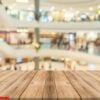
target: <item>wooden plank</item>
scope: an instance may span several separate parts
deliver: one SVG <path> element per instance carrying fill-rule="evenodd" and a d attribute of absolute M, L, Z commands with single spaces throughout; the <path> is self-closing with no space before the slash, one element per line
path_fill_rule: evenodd
<path fill-rule="evenodd" d="M 79 94 L 81 97 L 81 99 L 88 100 L 97 100 L 97 98 L 100 98 L 100 93 L 88 84 L 79 76 L 75 73 L 77 72 L 65 72 L 66 76 L 69 80 L 75 89 Z M 81 75 L 81 74 L 80 73 L 80 75 Z M 86 76 L 86 78 L 87 78 L 87 77 Z"/>
<path fill-rule="evenodd" d="M 3 72 L 0 76 L 0 83 L 1 85 L 2 81 L 6 80 L 7 78 L 13 74 L 15 73 L 13 72 L 5 72 L 7 71 Z"/>
<path fill-rule="evenodd" d="M 41 71 L 37 72 L 37 73 L 29 85 L 23 93 L 20 98 L 20 100 L 26 99 L 27 100 L 33 100 L 38 99 L 36 100 L 41 99 L 42 99 L 43 95 L 43 90 L 45 85 L 46 73 L 48 73 L 44 71 Z"/>
<path fill-rule="evenodd" d="M 14 89 L 11 91 L 14 91 L 10 94 L 11 93 L 8 94 L 11 100 L 12 99 L 13 100 L 14 99 L 18 100 L 17 99 L 19 100 L 20 97 L 25 90 L 28 86 L 34 77 L 36 73 L 36 71 L 32 71 L 34 72 L 28 72 L 28 74 L 25 73 L 25 77 L 24 77 L 20 80 L 19 78 L 18 82 L 19 81 L 17 85 L 15 82 Z"/>
<path fill-rule="evenodd" d="M 100 92 L 100 87 L 99 89 L 100 85 L 100 82 L 99 82 L 92 77 L 88 74 L 86 74 L 86 73 L 82 71 L 78 72 L 77 70 L 76 74 L 78 75 L 88 84 L 98 92 Z"/>
<path fill-rule="evenodd" d="M 0 79 L 1 79 L 9 74 L 14 73 L 13 71 L 0 71 Z"/>
<path fill-rule="evenodd" d="M 8 83 L 12 80 L 10 80 L 11 78 L 14 79 L 15 78 L 14 74 L 15 76 L 15 72 L 8 72 L 10 73 L 6 72 L 5 75 L 3 75 L 0 79 L 0 90 L 4 87 L 2 86 L 6 84 L 4 83 Z M 16 75 L 16 77 L 17 77 L 17 76 Z"/>
<path fill-rule="evenodd" d="M 59 100 L 63 99 L 68 100 L 72 99 L 75 100 L 99 100 L 100 98 L 100 81 L 99 72 L 95 71 L 86 71 L 66 72 L 54 71 L 56 72 L 51 71 L 47 72 L 48 71 L 41 71 L 37 72 L 31 71 L 33 72 L 23 71 L 1 71 L 0 76 L 0 96 L 9 96 L 10 98 L 10 100 L 16 99 L 17 100 L 30 100 L 28 99 L 34 100 L 38 99 L 45 100 L 45 99 L 50 100 Z"/>
<path fill-rule="evenodd" d="M 14 78 L 15 72 L 7 72 L 2 77 L 0 77 L 0 90 L 1 90 L 1 88 L 3 87 L 4 83 L 8 83 L 8 81 L 11 81 L 9 80 L 13 76 Z M 8 81 L 7 81 L 8 80 Z"/>
<path fill-rule="evenodd" d="M 66 99 L 64 100 L 69 100 L 73 99 L 76 100 L 80 100 L 80 96 L 78 94 L 76 90 L 75 92 L 75 90 L 71 84 L 70 84 L 69 80 L 68 80 L 63 72 L 54 72 L 55 79 L 56 89 L 57 87 L 57 92 L 59 100 Z"/>
<path fill-rule="evenodd" d="M 0 93 L 1 96 L 10 96 L 10 94 L 12 94 L 15 90 L 17 86 L 18 88 L 18 85 L 23 78 L 25 78 L 25 74 L 26 75 L 29 73 L 27 72 L 26 71 L 24 75 L 24 72 L 16 72 L 15 74 L 6 81 L 5 80 L 4 87 L 6 86 L 6 88 L 1 92 Z M 21 76 L 21 77 L 20 78 L 20 76 Z M 13 77 L 13 78 L 12 79 L 12 77 Z"/>
<path fill-rule="evenodd" d="M 46 100 L 44 99 L 49 100 L 47 99 L 52 100 L 54 100 L 52 99 L 57 100 L 57 92 L 55 84 L 55 80 L 54 73 L 50 71 L 48 73 L 47 71 L 46 77 L 45 86 L 44 87 L 43 100 Z"/>
<path fill-rule="evenodd" d="M 88 71 L 91 73 L 99 77 L 100 77 L 100 71 Z"/>
<path fill-rule="evenodd" d="M 5 71 L 1 71 L 0 69 L 0 78 L 4 72 L 5 74 Z"/>
<path fill-rule="evenodd" d="M 14 71 L 15 72 L 11 72 L 12 74 L 7 77 L 6 78 L 5 80 L 0 83 L 0 96 L 7 96 L 7 94 L 1 94 L 8 89 L 15 81 L 16 83 L 16 80 L 25 72 L 18 72 L 18 73 Z M 7 72 L 6 75 L 8 74 Z"/>
<path fill-rule="evenodd" d="M 20 76 L 18 77 L 17 78 L 15 82 L 12 82 L 14 83 L 9 86 L 8 87 L 7 89 L 3 90 L 3 91 L 0 95 L 2 96 L 6 96 L 10 97 L 10 100 L 16 99 L 16 100 L 20 98 L 18 97 L 22 94 L 21 91 L 22 93 L 25 87 L 26 89 L 26 84 L 30 84 L 26 81 L 29 81 L 30 83 L 30 78 L 29 78 L 31 74 L 33 77 L 34 74 L 30 72 L 23 72 L 21 76 L 20 78 Z M 19 75 L 16 73 L 15 75 L 17 76 Z M 28 76 L 29 76 L 29 77 L 28 78 Z M 32 78 L 32 77 L 31 76 L 31 78 Z M 24 83 L 24 84 L 23 85 L 23 83 Z M 17 75 L 16 75 L 16 74 L 17 74 Z"/>
<path fill-rule="evenodd" d="M 100 76 L 100 70 L 97 70 L 95 71 L 92 72 L 97 72 Z"/>
<path fill-rule="evenodd" d="M 89 71 L 84 71 L 84 73 L 91 77 L 93 79 L 99 82 L 100 85 L 100 75 L 99 77 L 96 73 L 94 74 L 93 72 Z"/>

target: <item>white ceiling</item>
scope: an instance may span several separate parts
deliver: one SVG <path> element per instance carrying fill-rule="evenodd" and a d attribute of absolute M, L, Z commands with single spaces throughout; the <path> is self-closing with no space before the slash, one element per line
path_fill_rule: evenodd
<path fill-rule="evenodd" d="M 33 25 L 38 25 L 34 22 L 29 22 L 29 23 L 25 21 L 23 22 L 19 22 L 17 19 L 17 21 L 13 19 L 9 16 L 7 14 L 3 7 L 0 6 L 0 20 L 2 23 L 0 25 L 0 29 L 16 29 L 17 26 L 17 28 L 20 27 L 29 27 L 30 30 L 32 28 L 33 30 L 33 27 L 38 27 Z M 64 3 L 64 1 L 67 9 L 68 6 L 66 5 L 72 5 L 69 7 L 74 7 L 76 4 L 72 3 L 74 4 L 69 4 L 72 2 L 78 2 L 80 1 L 80 4 L 77 5 L 80 5 L 81 7 L 79 8 L 86 8 L 87 6 L 85 4 L 86 1 L 88 2 L 86 3 L 90 2 L 89 4 L 91 4 L 92 7 L 92 3 L 93 3 L 94 7 L 93 5 L 94 8 L 96 3 L 96 6 L 100 4 L 100 0 L 64 0 L 60 1 L 62 0 L 39 0 L 42 2 L 40 3 L 46 4 L 46 8 L 48 3 L 49 7 L 48 5 L 49 8 L 56 5 L 53 3 L 58 1 L 59 7 L 61 7 L 61 6 L 60 2 Z M 40 28 L 43 29 L 47 30 L 45 29 L 52 30 L 50 29 L 54 30 L 58 30 L 58 29 L 62 31 L 63 29 L 63 31 L 68 30 L 68 27 L 71 31 L 72 29 L 74 30 L 72 26 L 74 24 L 72 23 L 65 23 L 67 24 L 61 23 L 52 23 L 54 24 L 50 23 L 52 24 L 48 23 L 44 24 L 40 23 Z M 98 22 L 94 22 L 92 23 L 75 23 L 74 28 L 78 30 L 80 29 L 91 30 L 91 29 L 94 30 L 100 30 L 100 23 Z M 34 0 L 30 0 L 30 2 L 26 3 L 16 3 L 16 1 L 14 0 L 2 0 L 4 5 L 8 5 L 12 7 L 16 7 L 15 6 L 18 8 L 22 7 L 23 8 L 27 8 L 33 6 Z M 81 6 L 82 4 L 84 7 Z M 85 1 L 84 2 L 84 3 L 81 2 Z M 64 5 L 63 3 L 62 7 Z M 89 1 L 94 1 L 92 2 Z M 72 28 L 69 28 L 70 27 Z"/>
<path fill-rule="evenodd" d="M 71 7 L 75 8 L 73 9 L 78 8 L 78 9 L 92 7 L 96 8 L 99 4 L 100 6 L 100 0 L 40 0 L 41 8 L 43 7 L 44 8 L 49 8 L 53 6 L 60 9 L 62 8 L 66 8 L 64 9 Z M 26 9 L 29 8 L 33 9 L 34 7 L 34 0 L 29 0 L 29 2 L 24 2 L 26 3 L 20 2 L 16 2 L 16 0 L 2 0 L 2 3 L 6 6 L 10 6 L 16 8 L 22 8 Z M 24 1 L 22 0 L 21 0 L 19 1 Z"/>
<path fill-rule="evenodd" d="M 46 23 L 38 23 L 35 21 L 28 22 L 26 21 L 20 21 L 16 19 L 14 19 L 10 16 L 8 15 L 3 6 L 0 6 L 0 23 L 1 21 L 0 26 L 0 30 L 5 30 L 5 29 L 9 31 L 10 30 L 16 30 L 18 28 L 23 28 L 21 27 L 25 28 L 29 28 L 28 29 L 33 31 L 33 28 L 36 27 L 40 27 L 40 29 L 47 30 L 55 31 L 59 32 L 68 31 L 72 30 L 71 31 L 83 30 L 94 31 L 92 30 L 97 31 L 99 30 L 100 32 L 100 22 L 83 22 L 85 23 L 81 22 L 74 23 L 72 22 L 68 23 L 58 22 L 48 23 L 50 22 Z"/>

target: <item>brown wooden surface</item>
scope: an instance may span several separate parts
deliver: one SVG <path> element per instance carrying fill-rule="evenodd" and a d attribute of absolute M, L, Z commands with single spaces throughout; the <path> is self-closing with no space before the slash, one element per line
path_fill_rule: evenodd
<path fill-rule="evenodd" d="M 68 71 L 65 72 L 61 71 L 29 71 L 0 71 L 0 96 L 7 96 L 12 100 L 39 100 L 37 99 L 44 100 L 81 100 L 100 100 L 100 72 L 98 71 Z"/>

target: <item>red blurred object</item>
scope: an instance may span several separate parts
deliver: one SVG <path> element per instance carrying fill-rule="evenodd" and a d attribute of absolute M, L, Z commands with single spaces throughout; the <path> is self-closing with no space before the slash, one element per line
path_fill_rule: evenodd
<path fill-rule="evenodd" d="M 9 97 L 1 97 L 0 95 L 0 100 L 10 100 Z"/>
<path fill-rule="evenodd" d="M 21 59 L 23 60 L 23 63 L 25 63 L 29 60 L 26 58 Z"/>

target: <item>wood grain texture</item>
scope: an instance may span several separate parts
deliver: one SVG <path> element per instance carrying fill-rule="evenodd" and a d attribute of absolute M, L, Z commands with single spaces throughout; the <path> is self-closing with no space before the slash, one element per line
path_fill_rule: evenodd
<path fill-rule="evenodd" d="M 64 72 L 60 71 L 23 71 L 0 71 L 0 96 L 6 96 L 10 97 L 10 100 L 100 100 L 100 72 L 98 71 L 68 71 Z"/>
<path fill-rule="evenodd" d="M 63 72 L 54 72 L 55 78 L 55 82 L 57 90 L 59 100 L 60 100 L 64 99 L 69 100 L 74 98 L 75 100 L 79 100 L 79 98 L 80 98 L 78 94 L 72 86 L 69 81 L 66 77 Z"/>
<path fill-rule="evenodd" d="M 43 99 L 46 100 L 44 99 L 49 99 L 54 100 L 52 99 L 57 100 L 57 92 L 55 82 L 55 78 L 54 73 L 50 71 L 51 72 L 46 73 L 45 87 L 44 88 L 43 95 Z"/>
<path fill-rule="evenodd" d="M 41 72 L 37 72 L 35 76 L 32 81 L 31 81 L 29 85 L 22 95 L 21 98 L 21 100 L 26 99 L 26 100 L 29 99 L 34 99 L 32 100 L 37 99 L 42 99 L 43 94 L 43 90 L 45 85 L 46 73 L 48 72 L 39 71 Z"/>
<path fill-rule="evenodd" d="M 89 100 L 97 100 L 95 99 L 100 98 L 100 94 L 96 89 L 91 86 L 89 85 L 91 84 L 89 84 L 80 77 L 83 75 L 79 74 L 81 75 L 77 75 L 77 72 L 68 72 L 66 73 L 65 73 L 67 77 L 68 78 L 75 89 L 79 94 L 82 99 Z M 91 81 L 92 84 L 94 84 L 95 80 L 93 82 Z M 86 76 L 85 78 L 87 78 Z M 81 72 L 80 71 L 80 73 L 81 73 Z M 98 86 L 98 88 L 99 88 L 99 87 Z"/>

